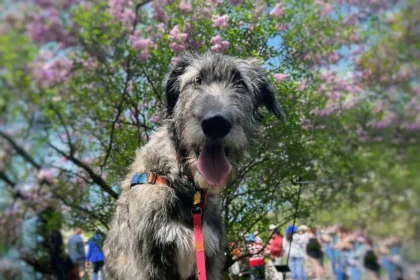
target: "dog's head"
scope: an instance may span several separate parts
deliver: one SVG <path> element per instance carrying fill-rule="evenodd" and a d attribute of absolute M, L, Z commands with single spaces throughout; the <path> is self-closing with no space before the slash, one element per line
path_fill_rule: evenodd
<path fill-rule="evenodd" d="M 284 115 L 279 105 L 276 101 L 274 89 L 269 82 L 265 72 L 256 60 L 247 60 L 216 54 L 207 53 L 203 55 L 193 54 L 185 54 L 164 81 L 163 86 L 167 99 L 166 118 L 171 119 L 174 125 L 175 135 L 179 144 L 179 148 L 186 152 L 191 170 L 195 180 L 201 188 L 205 188 L 212 192 L 219 192 L 227 183 L 232 170 L 232 165 L 236 166 L 251 141 L 258 136 L 260 115 L 258 111 L 259 107 L 263 105 L 280 119 L 284 121 Z"/>

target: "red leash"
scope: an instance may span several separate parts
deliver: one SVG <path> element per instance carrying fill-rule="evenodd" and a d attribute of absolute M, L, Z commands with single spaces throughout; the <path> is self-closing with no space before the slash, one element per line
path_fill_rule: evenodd
<path fill-rule="evenodd" d="M 193 204 L 193 224 L 195 243 L 196 254 L 197 272 L 198 280 L 206 280 L 206 270 L 205 261 L 204 244 L 202 232 L 202 210 L 204 207 L 206 202 L 207 192 L 204 190 L 202 194 L 201 191 L 197 191 L 194 193 Z"/>

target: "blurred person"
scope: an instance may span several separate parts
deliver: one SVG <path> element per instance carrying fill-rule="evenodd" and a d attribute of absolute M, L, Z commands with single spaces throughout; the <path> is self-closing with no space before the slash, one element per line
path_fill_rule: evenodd
<path fill-rule="evenodd" d="M 85 274 L 85 254 L 84 243 L 82 237 L 80 236 L 82 232 L 82 228 L 76 227 L 73 234 L 70 238 L 68 244 L 68 251 L 70 258 L 74 264 L 78 265 L 80 277 L 83 278 Z"/>
<path fill-rule="evenodd" d="M 300 234 L 295 234 L 298 232 L 298 228 L 293 226 L 294 225 L 289 225 L 286 230 L 286 234 L 283 240 L 283 249 L 285 254 L 289 256 L 288 263 L 291 273 L 292 280 L 305 280 L 306 278 L 303 265 L 303 258 L 305 254 L 305 244 L 303 239 Z"/>
<path fill-rule="evenodd" d="M 231 255 L 233 256 L 233 260 L 237 260 L 231 268 L 232 276 L 233 279 L 239 278 L 242 279 L 250 279 L 251 276 L 249 262 L 249 257 L 245 255 L 249 254 L 248 253 L 247 242 L 246 240 L 248 236 L 244 233 L 241 237 L 242 240 L 240 241 L 238 245 L 236 245 L 233 241 L 231 244 Z"/>
<path fill-rule="evenodd" d="M 97 280 L 99 272 L 100 272 L 101 278 L 99 279 L 104 280 L 103 265 L 104 267 L 104 255 L 102 249 L 104 238 L 102 234 L 98 232 L 94 234 L 94 235 L 88 242 L 88 247 L 85 262 L 86 267 L 89 267 L 89 262 L 91 262 L 93 267 L 93 275 L 92 279 Z"/>
<path fill-rule="evenodd" d="M 253 234 L 249 234 L 247 240 L 249 243 L 249 252 L 251 255 L 249 259 L 249 264 L 253 278 L 255 280 L 264 280 L 265 278 L 265 264 L 264 255 L 263 253 L 264 247 L 261 239 L 257 239 L 255 235 Z"/>
<path fill-rule="evenodd" d="M 373 245 L 373 241 L 370 239 L 366 238 L 365 243 L 366 248 L 366 252 L 364 258 L 364 267 L 365 267 L 368 274 L 368 276 L 370 280 L 379 280 L 380 278 L 380 267 L 378 261 L 378 254 Z"/>
<path fill-rule="evenodd" d="M 391 262 L 394 266 L 393 277 L 393 279 L 400 280 L 398 279 L 403 279 L 404 275 L 404 267 L 405 267 L 401 253 L 402 245 L 401 239 L 398 237 L 393 237 L 391 242 L 390 251 L 391 258 Z"/>
<path fill-rule="evenodd" d="M 269 255 L 273 263 L 273 265 L 281 265 L 282 263 L 283 249 L 283 236 L 279 233 L 278 226 L 271 224 L 269 227 L 269 236 L 271 237 L 269 242 L 266 248 L 267 255 Z"/>
<path fill-rule="evenodd" d="M 306 249 L 305 251 L 303 264 L 304 266 L 305 275 L 309 277 L 312 277 L 314 274 L 314 272 L 312 268 L 310 259 L 306 253 Z M 309 235 L 308 226 L 304 225 L 302 225 L 298 227 L 298 234 L 301 235 L 301 238 L 304 244 L 305 249 L 309 239 Z"/>
<path fill-rule="evenodd" d="M 336 251 L 335 270 L 335 274 L 336 280 L 345 280 L 349 278 L 350 261 L 350 257 L 352 246 L 350 242 L 351 238 L 350 237 L 349 231 L 345 226 L 340 226 L 337 231 L 338 240 L 334 248 Z"/>
<path fill-rule="evenodd" d="M 80 280 L 78 266 L 74 264 L 69 257 L 63 251 L 64 244 L 62 236 L 60 230 L 53 230 L 48 233 L 50 263 L 53 273 L 54 279 L 59 280 Z"/>
<path fill-rule="evenodd" d="M 394 263 L 391 262 L 391 255 L 390 248 L 392 240 L 391 238 L 386 238 L 388 239 L 383 240 L 382 245 L 380 246 L 378 251 L 380 256 L 380 261 L 381 265 L 384 270 L 386 275 L 389 280 L 394 280 L 394 275 L 395 267 Z"/>
<path fill-rule="evenodd" d="M 352 241 L 352 246 L 349 263 L 350 265 L 350 279 L 353 280 L 361 280 L 363 271 L 364 271 L 363 258 L 366 252 L 366 246 L 364 245 L 365 241 L 364 237 L 360 233 L 356 233 Z"/>
<path fill-rule="evenodd" d="M 323 245 L 325 255 L 327 258 L 330 264 L 331 273 L 334 274 L 335 272 L 335 265 L 334 267 L 335 261 L 334 252 L 333 235 L 334 233 L 331 227 L 327 227 L 324 232 L 321 238 Z"/>
<path fill-rule="evenodd" d="M 324 277 L 324 270 L 322 264 L 322 260 L 324 255 L 322 243 L 319 236 L 317 235 L 317 231 L 315 227 L 309 227 L 309 238 L 308 242 L 306 246 L 306 252 L 311 263 L 312 267 L 312 269 L 315 273 L 316 279 L 323 279 Z"/>

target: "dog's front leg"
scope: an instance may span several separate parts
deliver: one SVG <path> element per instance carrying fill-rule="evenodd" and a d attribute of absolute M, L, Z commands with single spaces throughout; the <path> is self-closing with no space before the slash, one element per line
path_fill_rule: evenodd
<path fill-rule="evenodd" d="M 171 269 L 175 269 L 177 271 L 179 279 L 186 280 L 195 272 L 195 254 L 193 234 L 192 229 L 178 222 L 168 222 L 160 227 L 155 236 L 155 242 L 158 247 L 166 247 L 170 244 L 172 250 L 170 255 L 165 255 L 170 263 Z M 169 279 L 175 279 L 174 277 Z"/>

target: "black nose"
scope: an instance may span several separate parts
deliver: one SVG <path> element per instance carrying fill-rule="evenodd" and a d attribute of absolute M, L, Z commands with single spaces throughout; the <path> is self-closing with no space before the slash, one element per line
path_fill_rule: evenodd
<path fill-rule="evenodd" d="M 219 114 L 209 114 L 211 115 L 206 115 L 201 122 L 201 126 L 204 133 L 207 137 L 218 139 L 216 138 L 222 138 L 228 134 L 230 132 L 232 125 L 230 120 L 229 117 Z"/>

